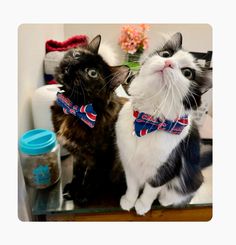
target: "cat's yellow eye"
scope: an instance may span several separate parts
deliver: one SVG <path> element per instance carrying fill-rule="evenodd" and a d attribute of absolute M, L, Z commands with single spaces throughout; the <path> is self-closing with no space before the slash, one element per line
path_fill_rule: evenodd
<path fill-rule="evenodd" d="M 96 70 L 95 69 L 91 69 L 87 68 L 85 70 L 87 73 L 89 77 L 93 78 L 97 78 L 98 76 L 98 74 Z"/>

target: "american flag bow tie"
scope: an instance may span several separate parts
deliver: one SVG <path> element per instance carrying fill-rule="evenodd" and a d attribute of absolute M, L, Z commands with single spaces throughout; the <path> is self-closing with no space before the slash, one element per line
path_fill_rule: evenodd
<path fill-rule="evenodd" d="M 93 108 L 92 104 L 77 106 L 79 105 L 73 105 L 72 101 L 68 98 L 64 96 L 61 92 L 58 92 L 56 101 L 58 105 L 62 107 L 65 114 L 71 114 L 79 118 L 87 125 L 91 128 L 93 128 L 95 125 L 97 115 Z"/>
<path fill-rule="evenodd" d="M 188 125 L 188 116 L 184 115 L 180 117 L 175 120 L 174 121 L 165 119 L 164 121 L 159 118 L 155 118 L 150 115 L 147 114 L 142 112 L 135 111 L 134 110 L 133 115 L 135 118 L 134 124 L 134 128 L 135 134 L 139 137 L 141 137 L 147 135 L 147 134 L 157 130 L 158 131 L 163 130 L 170 133 L 175 134 L 179 134 L 183 131 L 184 127 Z"/>

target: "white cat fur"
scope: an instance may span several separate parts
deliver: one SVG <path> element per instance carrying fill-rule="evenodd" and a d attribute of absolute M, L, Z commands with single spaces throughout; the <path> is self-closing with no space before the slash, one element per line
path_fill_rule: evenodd
<path fill-rule="evenodd" d="M 188 79 L 183 76 L 179 68 L 188 67 L 199 69 L 194 62 L 192 55 L 182 50 L 180 50 L 170 58 L 164 58 L 156 54 L 148 58 L 142 67 L 138 76 L 132 81 L 129 91 L 131 95 L 131 100 L 125 104 L 120 112 L 116 127 L 117 141 L 120 157 L 125 171 L 128 188 L 126 194 L 121 198 L 120 203 L 122 209 L 129 210 L 134 206 L 138 214 L 143 215 L 150 210 L 152 203 L 159 194 L 159 202 L 164 206 L 171 205 L 177 205 L 183 202 L 189 196 L 182 196 L 173 190 L 168 191 L 166 185 L 156 188 L 151 187 L 146 181 L 154 176 L 158 168 L 165 162 L 172 151 L 188 133 L 191 123 L 191 117 L 189 117 L 189 125 L 185 127 L 180 135 L 176 135 L 161 131 L 149 133 L 143 137 L 137 137 L 133 132 L 134 130 L 133 125 L 134 123 L 133 110 L 137 110 L 158 117 L 166 118 L 170 120 L 174 120 L 179 116 L 190 112 L 184 110 L 182 100 L 187 93 L 190 83 Z M 163 80 L 161 73 L 157 71 L 164 67 L 164 62 L 168 59 L 173 63 L 173 69 L 168 68 L 163 71 Z M 174 178 L 169 184 L 178 185 L 178 179 Z M 144 187 L 142 194 L 138 199 L 139 191 Z"/>

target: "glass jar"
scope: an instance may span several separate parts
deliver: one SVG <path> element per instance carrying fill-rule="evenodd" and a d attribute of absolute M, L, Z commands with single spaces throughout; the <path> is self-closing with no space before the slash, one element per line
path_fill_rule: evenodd
<path fill-rule="evenodd" d="M 60 146 L 57 141 L 55 133 L 51 131 L 44 129 L 36 129 L 28 131 L 22 135 L 19 141 L 20 158 L 24 177 L 27 184 L 38 189 L 43 189 L 48 187 L 56 183 L 60 179 L 61 173 L 60 150 Z"/>

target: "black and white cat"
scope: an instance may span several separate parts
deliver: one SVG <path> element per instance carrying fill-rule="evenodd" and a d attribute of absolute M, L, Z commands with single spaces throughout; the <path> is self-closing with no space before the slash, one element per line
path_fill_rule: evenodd
<path fill-rule="evenodd" d="M 129 210 L 134 206 L 138 215 L 143 215 L 150 210 L 153 202 L 157 197 L 161 205 L 166 206 L 170 205 L 177 206 L 188 203 L 199 188 L 203 182 L 203 178 L 199 162 L 200 156 L 200 139 L 197 127 L 191 117 L 191 111 L 197 109 L 201 103 L 201 96 L 204 91 L 211 86 L 211 80 L 210 71 L 202 69 L 192 55 L 188 52 L 182 49 L 182 37 L 181 33 L 176 33 L 160 48 L 155 50 L 145 58 L 139 72 L 134 79 L 129 87 L 130 101 L 125 104 L 120 112 L 116 126 L 117 143 L 119 148 L 120 157 L 125 171 L 127 187 L 126 194 L 121 197 L 120 204 L 123 210 Z M 142 195 L 138 195 L 143 188 Z"/>

